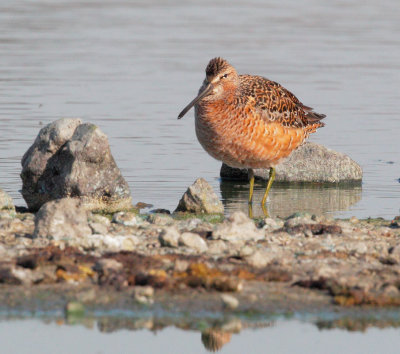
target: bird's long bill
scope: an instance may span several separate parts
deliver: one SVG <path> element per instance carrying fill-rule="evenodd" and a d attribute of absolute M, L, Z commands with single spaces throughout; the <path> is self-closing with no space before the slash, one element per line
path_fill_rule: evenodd
<path fill-rule="evenodd" d="M 178 119 L 181 119 L 196 103 L 209 93 L 213 88 L 213 86 L 210 82 L 203 91 L 194 99 L 182 110 L 178 116 Z"/>

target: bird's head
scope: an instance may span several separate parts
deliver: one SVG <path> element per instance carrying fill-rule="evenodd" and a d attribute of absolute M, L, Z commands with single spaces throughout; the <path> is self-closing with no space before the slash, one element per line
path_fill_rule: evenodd
<path fill-rule="evenodd" d="M 197 97 L 188 104 L 179 115 L 178 119 L 182 118 L 193 106 L 201 100 L 205 100 L 208 101 L 221 99 L 223 96 L 228 94 L 238 86 L 238 75 L 235 69 L 224 59 L 218 57 L 210 60 L 206 68 L 206 77 Z"/>

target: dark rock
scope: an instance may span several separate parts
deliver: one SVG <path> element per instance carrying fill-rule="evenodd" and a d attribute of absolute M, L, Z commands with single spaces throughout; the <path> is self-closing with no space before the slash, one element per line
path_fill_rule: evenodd
<path fill-rule="evenodd" d="M 224 211 L 223 205 L 213 190 L 209 183 L 202 178 L 199 178 L 189 187 L 182 197 L 175 211 L 176 212 L 204 213 L 209 214 L 222 214 Z"/>
<path fill-rule="evenodd" d="M 150 213 L 157 214 L 165 214 L 170 215 L 171 213 L 168 209 L 158 208 L 159 209 L 154 209 L 150 211 Z"/>
<path fill-rule="evenodd" d="M 99 128 L 92 124 L 82 124 L 81 119 L 60 119 L 41 129 L 34 143 L 24 155 L 21 162 L 23 167 L 21 175 L 23 184 L 22 194 L 30 210 L 36 212 L 45 202 L 66 197 L 77 197 L 81 199 L 87 209 L 94 210 L 104 210 L 108 212 L 132 208 L 129 187 L 121 174 L 112 156 L 106 135 L 101 132 Z"/>
<path fill-rule="evenodd" d="M 346 155 L 332 150 L 318 144 L 307 142 L 291 154 L 288 159 L 276 166 L 276 182 L 307 182 L 330 183 L 355 182 L 361 182 L 362 178 L 362 170 L 359 165 Z M 224 164 L 221 167 L 220 175 L 222 179 L 248 180 L 248 174 L 246 169 L 242 169 L 232 168 Z M 256 178 L 268 180 L 269 174 L 269 169 L 254 169 Z"/>
<path fill-rule="evenodd" d="M 15 206 L 14 206 L 12 198 L 4 191 L 0 188 L 0 210 L 15 210 Z"/>
<path fill-rule="evenodd" d="M 35 220 L 35 226 L 34 237 L 45 237 L 58 240 L 65 238 L 71 239 L 77 237 L 85 237 L 92 234 L 91 230 L 88 224 L 86 208 L 83 208 L 78 199 L 64 198 L 44 204 L 36 215 Z"/>

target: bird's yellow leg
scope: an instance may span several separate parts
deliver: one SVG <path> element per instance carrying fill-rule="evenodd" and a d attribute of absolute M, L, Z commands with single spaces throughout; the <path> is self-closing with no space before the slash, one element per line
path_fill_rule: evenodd
<path fill-rule="evenodd" d="M 254 179 L 255 181 L 254 173 L 253 169 L 248 169 L 248 174 L 250 183 L 249 192 L 249 198 L 248 203 L 251 204 L 252 204 L 253 193 L 254 187 Z"/>
<path fill-rule="evenodd" d="M 248 205 L 248 215 L 251 220 L 253 217 L 253 212 L 252 205 L 250 202 Z"/>
<path fill-rule="evenodd" d="M 264 206 L 267 200 L 268 195 L 271 188 L 273 182 L 275 178 L 275 168 L 271 167 L 270 169 L 268 182 L 267 185 L 266 190 L 263 197 L 261 204 L 263 206 Z"/>
<path fill-rule="evenodd" d="M 261 205 L 262 209 L 263 212 L 265 217 L 268 218 L 269 216 L 268 209 L 266 205 L 264 204 Z"/>

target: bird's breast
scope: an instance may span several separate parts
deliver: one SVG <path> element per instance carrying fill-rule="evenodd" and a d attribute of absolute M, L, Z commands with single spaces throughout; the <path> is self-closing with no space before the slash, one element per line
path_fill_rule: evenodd
<path fill-rule="evenodd" d="M 212 103 L 198 104 L 195 108 L 195 125 L 197 138 L 204 149 L 213 157 L 233 167 L 244 168 L 267 168 L 274 166 L 287 156 L 303 142 L 307 135 L 303 129 L 286 127 L 274 122 L 268 122 L 250 105 L 237 106 L 233 102 L 217 101 Z"/>

